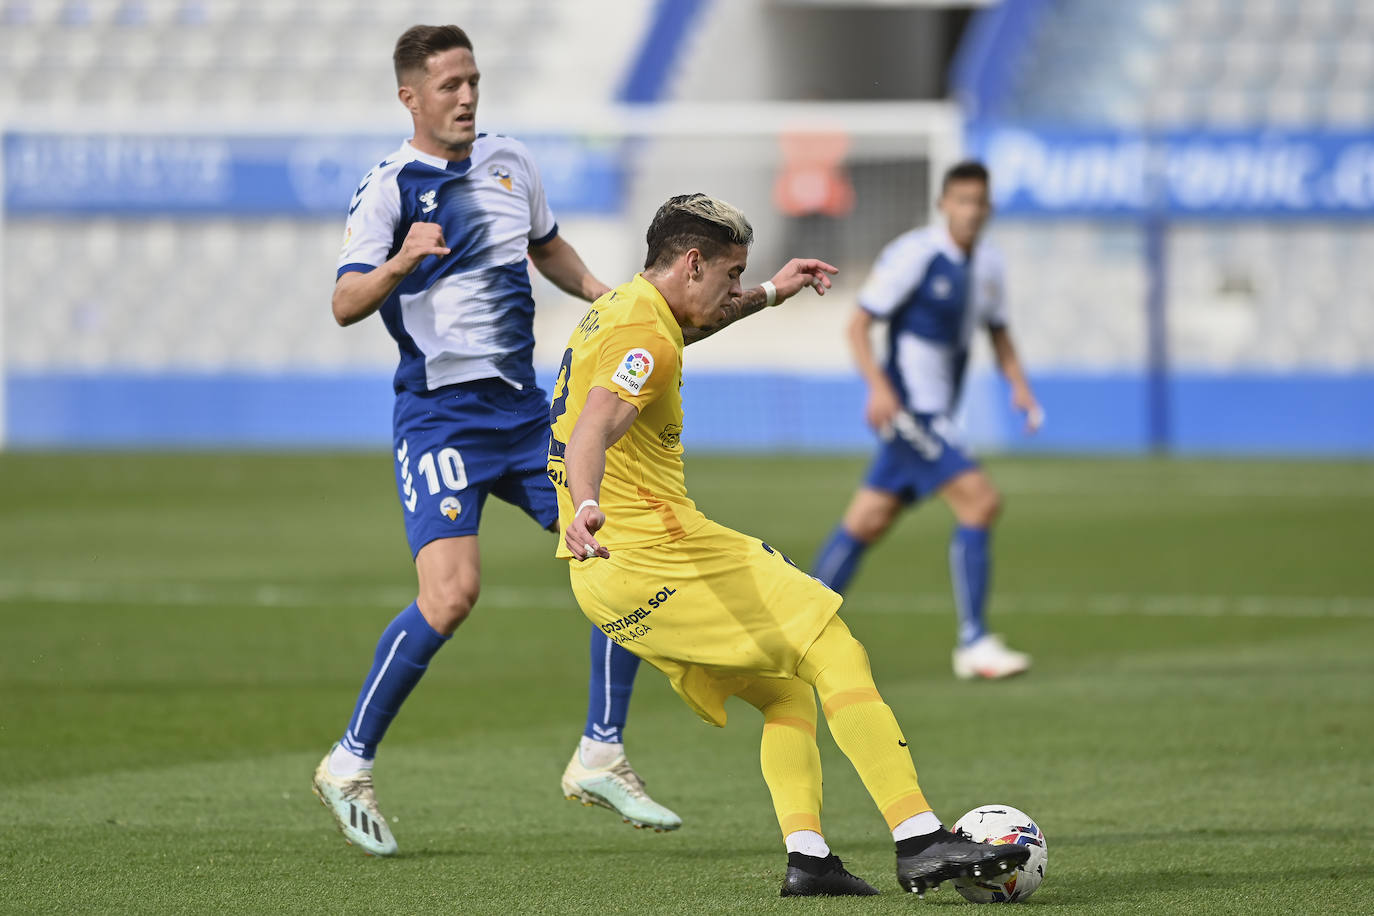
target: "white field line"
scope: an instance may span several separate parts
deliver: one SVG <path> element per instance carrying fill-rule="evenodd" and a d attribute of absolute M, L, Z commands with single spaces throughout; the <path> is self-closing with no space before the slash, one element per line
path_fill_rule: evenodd
<path fill-rule="evenodd" d="M 402 587 L 324 588 L 297 585 L 267 584 L 6 580 L 0 579 L 0 604 L 65 604 L 123 606 L 217 606 L 323 608 L 344 606 L 389 609 L 403 607 L 415 598 L 414 590 Z M 1004 594 L 993 595 L 992 612 L 1108 616 L 1325 618 L 1374 618 L 1374 596 L 1300 596 L 1164 594 Z M 948 592 L 860 592 L 845 604 L 850 613 L 954 614 L 952 598 Z M 576 608 L 571 590 L 494 585 L 483 587 L 478 606 L 497 608 L 557 607 Z"/>

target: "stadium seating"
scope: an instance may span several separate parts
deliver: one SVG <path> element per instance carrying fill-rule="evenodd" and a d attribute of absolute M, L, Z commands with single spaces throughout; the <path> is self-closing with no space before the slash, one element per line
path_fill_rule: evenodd
<path fill-rule="evenodd" d="M 1177 127 L 1270 124 L 1311 127 L 1367 124 L 1374 110 L 1374 5 L 1358 0 L 1138 0 L 1105 4 L 1095 0 L 1059 0 L 1049 4 L 1016 75 L 1017 90 L 1002 115 L 1015 119 L 1098 125 Z"/>
<path fill-rule="evenodd" d="M 1363 0 L 1054 0 L 1046 5 L 1011 80 L 1012 91 L 999 115 L 1010 120 L 1088 128 L 1366 130 L 1374 123 L 1374 3 Z M 1368 256 L 1374 233 L 1368 222 L 1211 222 L 1171 226 L 1167 246 L 1171 354 L 1176 367 L 1188 369 L 1353 369 L 1374 367 L 1374 275 Z M 1013 311 L 1028 318 L 1018 326 L 1032 365 L 1139 366 L 1146 346 L 1141 317 L 1145 278 L 1139 228 L 1108 223 L 1019 223 L 1007 218 L 996 225 L 995 234 L 1007 250 Z"/>
<path fill-rule="evenodd" d="M 389 53 L 396 35 L 415 22 L 455 21 L 471 32 L 492 98 L 503 104 L 524 104 L 575 70 L 579 86 L 593 98 L 608 98 L 625 62 L 615 55 L 588 54 L 586 48 L 636 37 L 645 3 L 625 4 L 621 14 L 611 17 L 578 16 L 570 5 L 547 0 L 460 0 L 442 5 L 404 0 L 382 3 L 357 0 L 0 0 L 0 105 L 74 103 L 124 108 L 165 105 L 236 113 L 346 107 L 354 114 L 391 105 Z"/>

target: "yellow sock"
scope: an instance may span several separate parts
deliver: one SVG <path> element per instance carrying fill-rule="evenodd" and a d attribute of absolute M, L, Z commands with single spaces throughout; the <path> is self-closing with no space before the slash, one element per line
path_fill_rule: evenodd
<path fill-rule="evenodd" d="M 835 616 L 805 656 L 798 670 L 798 677 L 816 685 L 830 731 L 840 749 L 850 760 L 891 829 L 913 815 L 932 810 L 920 787 L 906 740 L 892 712 L 882 699 L 873 682 L 866 651 L 839 618 Z"/>
<path fill-rule="evenodd" d="M 816 743 L 816 707 L 813 689 L 808 683 L 795 679 L 758 678 L 737 695 L 759 709 L 765 717 L 760 754 L 760 762 L 783 836 L 803 829 L 822 834 L 820 819 L 822 796 L 820 757 Z"/>

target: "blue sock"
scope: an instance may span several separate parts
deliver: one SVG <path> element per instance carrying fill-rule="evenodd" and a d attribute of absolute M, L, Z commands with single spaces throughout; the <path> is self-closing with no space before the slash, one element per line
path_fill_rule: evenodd
<path fill-rule="evenodd" d="M 868 545 L 855 538 L 846 531 L 843 526 L 838 526 L 819 552 L 813 564 L 812 575 L 836 592 L 843 594 L 856 571 L 860 560 Z"/>
<path fill-rule="evenodd" d="M 587 717 L 583 736 L 593 740 L 610 743 L 621 743 L 634 681 L 640 661 L 639 657 L 615 644 L 598 628 L 593 625 L 591 629 L 590 650 L 590 678 Z"/>
<path fill-rule="evenodd" d="M 950 561 L 951 577 L 959 622 L 959 641 L 961 646 L 968 645 L 986 634 L 985 609 L 991 566 L 988 529 L 959 526 L 955 530 L 950 543 Z"/>
<path fill-rule="evenodd" d="M 349 727 L 340 743 L 345 749 L 366 759 L 372 759 L 386 731 L 406 698 L 424 673 L 431 658 L 448 639 L 434 630 L 424 618 L 416 603 L 412 602 L 384 630 L 377 647 L 372 668 L 361 689 Z"/>

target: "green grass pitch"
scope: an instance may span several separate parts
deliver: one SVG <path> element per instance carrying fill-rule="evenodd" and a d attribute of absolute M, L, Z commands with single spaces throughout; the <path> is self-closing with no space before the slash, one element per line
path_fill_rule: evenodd
<path fill-rule="evenodd" d="M 31 913 L 888 913 L 969 906 L 948 885 L 922 902 L 897 891 L 888 834 L 852 770 L 823 731 L 827 837 L 851 869 L 883 889 L 881 898 L 821 901 L 778 900 L 784 857 L 757 761 L 757 714 L 738 703 L 725 731 L 701 725 L 652 669 L 642 669 L 628 733 L 630 755 L 656 797 L 683 815 L 686 827 L 666 836 L 632 830 L 608 812 L 561 800 L 557 780 L 580 732 L 585 700 L 586 630 L 548 536 L 506 505 L 490 503 L 483 538 L 485 589 L 475 615 L 437 659 L 390 732 L 377 769 L 379 796 L 403 851 L 395 860 L 369 859 L 344 844 L 308 787 L 311 769 L 345 724 L 381 628 L 412 596 L 413 580 L 386 455 L 13 454 L 0 456 L 0 911 Z M 945 561 L 948 518 L 939 505 L 914 512 L 868 560 L 842 613 L 870 652 L 876 680 L 909 736 L 924 789 L 948 822 L 979 803 L 1012 803 L 1035 816 L 1050 840 L 1049 876 L 1028 907 L 1055 913 L 1374 913 L 1374 465 L 1345 463 L 1004 459 L 989 463 L 1008 500 L 997 536 L 993 626 L 1036 657 L 1029 676 L 1000 685 L 955 683 L 948 668 L 953 626 Z M 778 545 L 804 565 L 843 507 L 863 459 L 688 456 L 691 491 L 710 516 Z"/>

